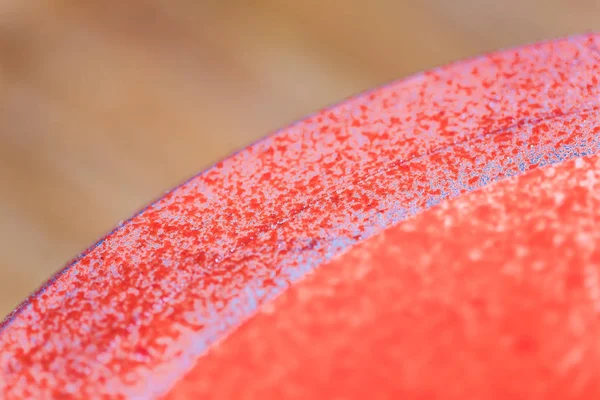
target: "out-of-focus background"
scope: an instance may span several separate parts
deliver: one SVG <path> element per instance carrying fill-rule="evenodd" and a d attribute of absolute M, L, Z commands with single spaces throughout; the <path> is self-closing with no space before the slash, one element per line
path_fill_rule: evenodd
<path fill-rule="evenodd" d="M 3 0 L 0 9 L 0 319 L 55 271 L 122 220 L 177 184 L 229 153 L 284 125 L 350 95 L 421 70 L 488 51 L 600 28 L 600 3 L 596 0 L 403 0 L 301 0 L 203 0 Z"/>

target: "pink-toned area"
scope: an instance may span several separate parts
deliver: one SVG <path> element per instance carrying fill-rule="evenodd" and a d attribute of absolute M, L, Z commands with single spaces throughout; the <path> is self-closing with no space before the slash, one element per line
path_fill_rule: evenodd
<path fill-rule="evenodd" d="M 600 399 L 600 319 L 600 156 L 596 155 L 534 170 L 461 196 L 380 233 L 319 267 L 314 273 L 285 292 L 201 360 L 193 370 L 166 398 L 239 399 L 509 399 Z"/>
<path fill-rule="evenodd" d="M 322 273 L 320 265 L 349 247 L 415 215 L 447 199 L 528 170 L 599 152 L 599 106 L 600 36 L 590 35 L 503 52 L 428 72 L 354 98 L 281 131 L 231 157 L 176 189 L 117 229 L 75 261 L 5 321 L 0 330 L 0 392 L 5 398 L 78 396 L 83 397 L 152 397 L 168 392 L 190 368 L 213 368 L 204 353 L 254 315 L 247 327 L 262 323 L 256 311 L 309 272 Z M 222 345 L 227 358 L 244 349 Z M 305 316 L 319 322 L 321 312 L 313 311 Z M 271 348 L 260 337 L 254 347 Z M 231 340 L 246 340 L 242 329 Z M 240 371 L 244 372 L 244 355 L 238 355 Z M 450 261 L 440 252 L 439 266 Z M 217 359 L 214 371 L 226 372 Z M 189 389 L 189 381 L 180 382 L 181 391 Z M 315 331 L 306 331 L 306 339 L 314 338 Z M 246 388 L 236 387 L 240 397 Z M 323 317 L 332 310 L 322 309 Z"/>

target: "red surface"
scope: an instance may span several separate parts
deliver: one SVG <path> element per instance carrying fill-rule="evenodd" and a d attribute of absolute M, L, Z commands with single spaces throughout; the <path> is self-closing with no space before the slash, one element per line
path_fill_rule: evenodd
<path fill-rule="evenodd" d="M 401 255 L 381 271 L 392 269 L 389 281 L 369 274 L 382 260 L 370 254 L 372 244 L 424 218 L 435 218 L 444 208 L 434 205 L 463 194 L 466 208 L 475 207 L 481 192 L 468 193 L 483 186 L 497 194 L 498 221 L 531 234 L 518 222 L 539 211 L 517 179 L 487 187 L 510 176 L 525 176 L 530 170 L 555 164 L 564 175 L 571 172 L 562 162 L 599 152 L 600 36 L 590 35 L 495 54 L 422 74 L 357 97 L 276 133 L 187 182 L 115 230 L 70 265 L 16 311 L 0 328 L 0 393 L 6 398 L 175 396 L 196 391 L 221 399 L 234 389 L 233 398 L 263 394 L 304 393 L 331 398 L 333 393 L 358 395 L 366 388 L 382 397 L 400 392 L 418 399 L 447 388 L 449 397 L 475 391 L 482 398 L 496 398 L 505 388 L 538 397 L 560 383 L 559 358 L 551 361 L 548 354 L 559 355 L 572 331 L 559 331 L 556 343 L 540 333 L 552 307 L 544 308 L 538 298 L 555 293 L 549 289 L 562 283 L 560 273 L 546 277 L 556 280 L 536 291 L 531 274 L 523 287 L 491 277 L 512 258 L 498 253 L 486 269 L 473 269 L 474 261 L 460 258 L 475 244 L 495 239 L 489 226 L 473 233 L 457 220 L 454 234 L 434 236 L 425 223 L 406 244 L 390 239 L 389 247 Z M 538 351 L 518 369 L 508 353 L 486 348 L 505 338 L 495 326 L 507 319 L 516 333 L 529 332 Z M 486 303 L 497 292 L 502 313 L 485 320 L 475 316 L 475 331 L 466 332 L 463 298 L 470 289 Z M 567 389 L 576 395 L 594 394 L 595 387 L 587 386 L 593 352 L 587 333 L 572 340 L 573 347 L 590 350 L 569 368 L 581 372 Z M 585 215 L 571 200 L 568 210 L 554 214 L 553 221 L 570 236 L 579 232 L 579 218 L 594 219 L 593 211 Z M 560 241 L 538 257 L 577 266 Z M 557 312 L 563 320 L 589 301 L 581 296 L 565 299 Z M 517 383 L 479 386 L 475 383 L 522 376 L 536 380 Z M 372 265 L 357 275 L 365 279 L 354 286 L 351 278 L 361 267 L 351 255 L 358 253 Z M 259 307 L 282 309 L 273 314 L 272 332 L 262 335 L 269 325 Z M 580 190 L 565 180 L 555 181 L 566 197 Z M 394 300 L 401 294 L 413 295 L 415 306 L 398 304 Z M 512 303 L 513 294 L 534 307 L 521 309 Z M 331 264 L 322 264 L 358 242 L 357 246 Z M 291 290 L 284 290 L 310 272 L 315 275 Z M 310 302 L 301 299 L 301 287 L 325 286 L 307 291 Z M 426 327 L 439 326 L 447 335 L 434 336 Z M 454 285 L 451 291 L 442 284 L 442 270 Z M 542 319 L 520 319 L 534 308 Z M 322 302 L 311 300 L 322 291 L 332 298 Z M 592 326 L 592 314 L 583 314 L 583 327 Z M 514 184 L 517 200 L 502 191 Z M 462 260 L 463 269 L 440 268 Z M 346 265 L 335 279 L 325 274 Z M 326 324 L 338 318 L 346 321 L 338 327 Z M 486 217 L 476 213 L 467 219 L 475 222 Z M 374 338 L 377 328 L 391 335 Z M 592 261 L 581 257 L 580 271 Z M 550 362 L 542 375 L 536 367 Z M 440 290 L 424 285 L 439 282 Z M 591 198 L 587 191 L 575 199 Z M 507 240 L 518 236 L 502 232 Z"/>
<path fill-rule="evenodd" d="M 600 155 L 594 156 L 532 171 L 460 197 L 410 219 L 363 242 L 326 264 L 275 300 L 201 360 L 184 381 L 175 386 L 167 398 L 238 399 L 334 399 L 408 398 L 413 399 L 600 399 L 600 251 Z"/>

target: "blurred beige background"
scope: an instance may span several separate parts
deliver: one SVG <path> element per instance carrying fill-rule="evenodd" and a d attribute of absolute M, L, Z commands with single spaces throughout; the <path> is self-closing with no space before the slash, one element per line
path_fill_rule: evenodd
<path fill-rule="evenodd" d="M 222 157 L 264 135 L 322 107 L 363 90 L 424 69 L 491 50 L 600 28 L 600 3 L 595 0 L 468 0 L 372 1 L 342 0 L 257 0 L 253 1 L 219 0 L 55 0 L 4 0 L 0 7 L 0 318 L 59 268 L 111 228 L 164 192 Z"/>

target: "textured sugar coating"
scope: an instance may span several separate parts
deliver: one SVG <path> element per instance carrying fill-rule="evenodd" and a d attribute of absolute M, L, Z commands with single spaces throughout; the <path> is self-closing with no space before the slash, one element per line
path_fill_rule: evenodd
<path fill-rule="evenodd" d="M 588 399 L 600 399 L 600 319 L 600 155 L 596 155 L 534 170 L 461 196 L 377 234 L 330 261 L 263 308 L 261 312 L 206 355 L 189 374 L 165 398 L 240 399 L 371 399 Z"/>
<path fill-rule="evenodd" d="M 184 184 L 110 234 L 73 263 L 6 321 L 0 332 L 0 391 L 6 398 L 62 396 L 74 393 L 86 397 L 105 395 L 129 397 L 158 395 L 168 390 L 208 347 L 255 313 L 257 308 L 315 267 L 351 245 L 447 198 L 535 167 L 598 152 L 597 110 L 600 88 L 596 77 L 600 68 L 599 36 L 591 35 L 509 51 L 425 73 L 356 98 L 287 128 L 235 155 Z"/>

